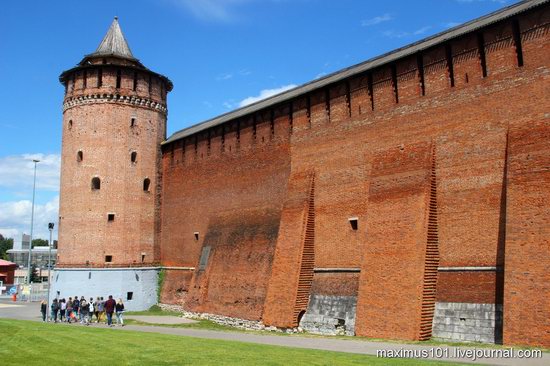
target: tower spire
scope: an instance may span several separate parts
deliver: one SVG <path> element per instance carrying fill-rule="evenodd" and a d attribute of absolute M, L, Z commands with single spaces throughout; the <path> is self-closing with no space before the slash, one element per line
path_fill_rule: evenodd
<path fill-rule="evenodd" d="M 116 56 L 129 59 L 135 59 L 131 51 L 119 25 L 118 20 L 118 16 L 115 16 L 113 21 L 111 25 L 103 39 L 94 53 L 89 56 L 98 56 L 109 55 Z"/>

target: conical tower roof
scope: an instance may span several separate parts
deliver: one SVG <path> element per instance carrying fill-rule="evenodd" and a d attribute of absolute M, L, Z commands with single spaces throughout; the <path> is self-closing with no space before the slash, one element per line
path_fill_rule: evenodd
<path fill-rule="evenodd" d="M 122 66 L 144 71 L 162 79 L 166 84 L 166 90 L 171 91 L 173 87 L 172 82 L 167 77 L 152 71 L 147 68 L 136 58 L 133 55 L 123 34 L 118 21 L 118 17 L 115 16 L 106 34 L 96 50 L 92 53 L 87 55 L 74 67 L 61 73 L 59 79 L 62 84 L 65 84 L 70 76 L 77 71 L 86 68 L 103 67 L 111 65 Z"/>
<path fill-rule="evenodd" d="M 113 21 L 109 29 L 101 42 L 95 52 L 88 56 L 104 56 L 111 55 L 134 60 L 135 59 L 131 51 L 119 25 L 118 21 L 118 17 L 115 16 Z"/>

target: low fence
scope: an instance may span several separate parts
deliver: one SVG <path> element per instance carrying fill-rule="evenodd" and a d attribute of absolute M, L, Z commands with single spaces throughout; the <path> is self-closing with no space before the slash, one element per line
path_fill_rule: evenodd
<path fill-rule="evenodd" d="M 47 295 L 48 291 L 47 283 L 39 283 L 35 284 L 26 285 L 20 284 L 0 284 L 0 299 L 12 299 L 15 294 L 18 301 L 39 301 L 47 299 Z"/>

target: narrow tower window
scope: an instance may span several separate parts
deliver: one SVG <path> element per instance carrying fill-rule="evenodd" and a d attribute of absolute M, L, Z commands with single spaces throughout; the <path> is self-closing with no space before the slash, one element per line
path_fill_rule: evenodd
<path fill-rule="evenodd" d="M 77 162 L 82 162 L 83 158 L 83 154 L 82 150 L 79 150 L 77 153 Z"/>
<path fill-rule="evenodd" d="M 116 87 L 117 89 L 121 87 L 121 70 L 119 69 L 117 70 L 116 79 Z"/>
<path fill-rule="evenodd" d="M 356 217 L 352 217 L 348 219 L 349 222 L 352 230 L 358 230 L 358 218 Z"/>
<path fill-rule="evenodd" d="M 71 130 L 73 126 L 73 121 L 71 120 L 73 119 L 69 120 L 68 125 L 68 129 Z"/>
<path fill-rule="evenodd" d="M 137 87 L 138 79 L 138 73 L 136 72 L 134 72 L 133 87 L 133 91 L 136 91 Z"/>
<path fill-rule="evenodd" d="M 131 118 L 131 122 L 130 126 L 131 128 L 135 127 L 136 122 L 136 118 Z"/>
<path fill-rule="evenodd" d="M 102 86 L 102 69 L 100 69 L 102 68 L 98 69 L 97 80 L 97 86 L 98 88 Z"/>
<path fill-rule="evenodd" d="M 137 152 L 133 151 L 131 154 L 131 161 L 132 163 L 136 163 L 137 159 Z"/>
<path fill-rule="evenodd" d="M 93 177 L 91 183 L 91 189 L 94 190 L 100 190 L 101 184 L 100 178 L 98 177 Z"/>
<path fill-rule="evenodd" d="M 150 188 L 150 180 L 149 178 L 145 178 L 143 182 L 143 191 L 148 192 L 149 192 Z"/>

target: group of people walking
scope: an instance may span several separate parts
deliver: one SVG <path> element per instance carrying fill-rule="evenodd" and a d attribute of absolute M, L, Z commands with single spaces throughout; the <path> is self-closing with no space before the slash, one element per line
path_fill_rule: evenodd
<path fill-rule="evenodd" d="M 111 294 L 106 301 L 101 297 L 97 297 L 95 301 L 92 297 L 88 302 L 83 295 L 80 299 L 76 296 L 67 300 L 65 298 L 53 300 L 50 306 L 50 321 L 58 322 L 58 316 L 60 322 L 75 323 L 80 321 L 80 324 L 89 325 L 94 321 L 93 317 L 95 316 L 95 322 L 100 323 L 105 318 L 108 326 L 113 326 L 113 315 L 116 315 L 116 320 L 118 325 L 124 326 L 123 314 L 124 312 L 124 304 L 120 298 L 116 302 Z M 47 320 L 48 304 L 44 299 L 41 304 L 41 310 L 43 322 Z"/>

